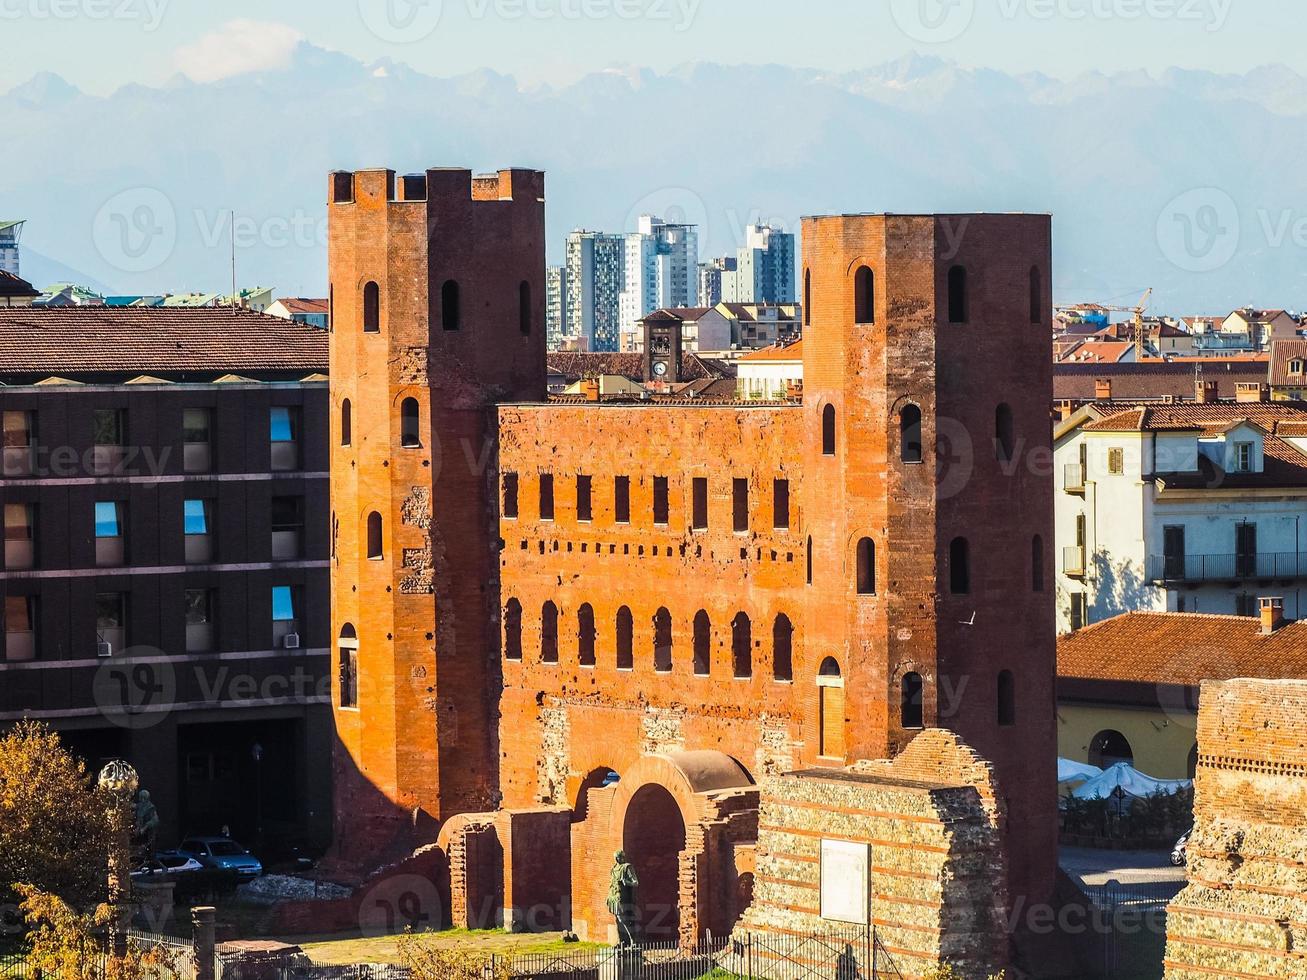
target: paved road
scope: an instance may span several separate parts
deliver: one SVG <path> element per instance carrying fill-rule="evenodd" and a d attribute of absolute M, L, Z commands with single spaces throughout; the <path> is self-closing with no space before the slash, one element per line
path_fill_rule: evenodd
<path fill-rule="evenodd" d="M 1059 853 L 1059 864 L 1068 874 L 1080 880 L 1084 887 L 1098 887 L 1112 880 L 1127 884 L 1154 883 L 1175 883 L 1177 892 L 1185 880 L 1185 869 L 1171 866 L 1169 852 L 1149 851 L 1114 851 L 1062 846 Z"/>

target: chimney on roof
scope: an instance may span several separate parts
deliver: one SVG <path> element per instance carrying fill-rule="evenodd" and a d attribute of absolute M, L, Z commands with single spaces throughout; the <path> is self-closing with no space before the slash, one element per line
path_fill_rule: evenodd
<path fill-rule="evenodd" d="M 1100 378 L 1095 380 L 1095 400 L 1108 401 L 1112 399 L 1112 380 Z"/>
<path fill-rule="evenodd" d="M 599 377 L 586 377 L 582 383 L 582 392 L 587 402 L 599 402 L 601 386 Z"/>
<path fill-rule="evenodd" d="M 1237 383 L 1236 388 L 1236 403 L 1261 403 L 1270 401 L 1269 385 L 1262 383 Z"/>
<path fill-rule="evenodd" d="M 1262 635 L 1273 635 L 1286 625 L 1284 613 L 1284 599 L 1279 597 L 1268 597 L 1259 599 L 1262 631 Z"/>
<path fill-rule="evenodd" d="M 1217 402 L 1219 397 L 1219 388 L 1217 380 L 1205 380 L 1201 378 L 1196 382 L 1195 389 L 1195 398 L 1198 404 L 1212 404 Z"/>

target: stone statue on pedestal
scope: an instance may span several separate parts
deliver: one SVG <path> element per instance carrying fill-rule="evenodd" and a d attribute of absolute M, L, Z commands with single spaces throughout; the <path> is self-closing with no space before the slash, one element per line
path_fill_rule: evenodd
<path fill-rule="evenodd" d="M 615 916 L 620 947 L 630 947 L 635 945 L 635 930 L 638 918 L 637 903 L 639 880 L 634 868 L 627 862 L 625 852 L 618 850 L 615 855 L 615 863 L 610 875 L 610 888 L 607 901 L 607 908 Z"/>
<path fill-rule="evenodd" d="M 148 791 L 142 790 L 138 794 L 135 807 L 134 823 L 131 838 L 134 865 L 138 866 L 154 857 L 158 827 L 160 823 L 158 812 Z"/>

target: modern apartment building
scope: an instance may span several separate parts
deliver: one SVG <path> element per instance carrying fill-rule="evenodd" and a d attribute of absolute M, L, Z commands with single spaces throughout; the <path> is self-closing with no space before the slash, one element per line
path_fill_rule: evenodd
<path fill-rule="evenodd" d="M 733 273 L 737 267 L 737 260 L 729 257 L 721 257 L 699 265 L 698 307 L 709 308 L 717 306 L 723 300 L 723 275 L 728 272 Z"/>
<path fill-rule="evenodd" d="M 733 303 L 790 304 L 795 302 L 795 269 L 796 255 L 795 236 L 768 225 L 753 225 L 746 228 L 746 244 L 737 251 L 734 271 L 724 271 L 722 277 L 722 300 Z"/>
<path fill-rule="evenodd" d="M 548 350 L 556 350 L 561 346 L 563 338 L 567 332 L 567 279 L 565 266 L 551 266 L 546 269 L 546 298 L 545 315 L 547 343 Z"/>
<path fill-rule="evenodd" d="M 639 323 L 643 317 L 659 309 L 694 306 L 698 299 L 699 273 L 698 230 L 694 225 L 668 223 L 655 216 L 640 217 L 638 230 L 625 236 L 624 284 L 620 301 L 621 332 L 628 338 L 621 348 L 628 351 L 633 346 L 631 338 L 641 331 Z"/>
<path fill-rule="evenodd" d="M 625 279 L 626 239 L 624 235 L 578 230 L 569 234 L 566 245 L 565 288 L 564 292 L 566 335 L 586 350 L 611 352 L 619 350 L 621 297 Z"/>
<path fill-rule="evenodd" d="M 6 272 L 14 276 L 21 276 L 20 264 L 19 243 L 25 222 L 21 220 L 11 221 L 0 220 L 0 272 Z"/>
<path fill-rule="evenodd" d="M 327 332 L 311 326 L 243 310 L 103 307 L 0 308 L 0 415 L 3 419 L 4 556 L 0 571 L 3 644 L 0 648 L 0 727 L 28 717 L 51 724 L 92 767 L 113 756 L 131 760 L 160 810 L 163 845 L 187 833 L 215 833 L 226 825 L 238 839 L 272 857 L 291 848 L 321 849 L 330 842 L 329 518 Z"/>

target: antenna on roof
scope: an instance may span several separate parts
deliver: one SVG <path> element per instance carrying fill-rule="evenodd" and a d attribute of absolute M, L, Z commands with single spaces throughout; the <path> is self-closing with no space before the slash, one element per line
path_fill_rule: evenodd
<path fill-rule="evenodd" d="M 235 223 L 236 213 L 234 208 L 231 213 L 231 262 L 232 284 L 232 294 L 231 299 L 234 316 L 238 315 L 237 307 L 239 299 L 237 292 L 237 279 L 236 258 L 235 235 Z"/>

